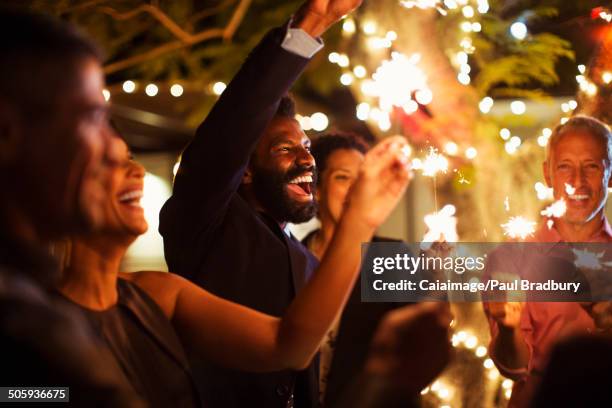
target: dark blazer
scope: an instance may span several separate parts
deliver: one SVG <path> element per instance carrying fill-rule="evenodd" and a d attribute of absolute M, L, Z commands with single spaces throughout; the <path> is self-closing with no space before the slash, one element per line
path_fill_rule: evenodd
<path fill-rule="evenodd" d="M 173 195 L 165 204 L 160 214 L 160 232 L 164 239 L 165 256 L 170 269 L 220 296 L 272 315 L 281 316 L 317 265 L 316 259 L 295 239 L 286 235 L 275 222 L 256 212 L 237 192 L 251 154 L 264 130 L 276 112 L 280 100 L 307 65 L 308 60 L 283 49 L 281 44 L 286 32 L 285 28 L 271 31 L 254 50 L 219 99 L 183 154 L 180 167 L 174 183 Z M 210 408 L 252 407 L 285 407 L 294 386 L 296 407 L 312 407 L 316 405 L 318 391 L 316 363 L 302 373 L 287 371 L 264 374 L 250 374 L 220 368 L 191 357 L 194 373 L 202 394 L 203 405 Z"/>

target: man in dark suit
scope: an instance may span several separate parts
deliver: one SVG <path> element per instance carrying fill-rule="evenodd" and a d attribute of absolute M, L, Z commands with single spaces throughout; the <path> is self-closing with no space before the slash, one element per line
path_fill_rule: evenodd
<path fill-rule="evenodd" d="M 271 31 L 251 54 L 197 131 L 195 138 L 184 152 L 171 197 L 160 213 L 160 231 L 164 238 L 165 255 L 170 268 L 216 294 L 269 314 L 280 316 L 317 266 L 317 262 L 285 228 L 287 222 L 302 222 L 311 218 L 315 211 L 313 196 L 314 160 L 309 152 L 310 141 L 301 129 L 288 100 L 281 100 L 313 55 L 322 45 L 318 38 L 329 27 L 360 4 L 361 0 L 309 0 L 286 27 Z M 192 358 L 194 369 L 199 381 L 205 406 L 225 408 L 251 406 L 279 407 L 314 407 L 317 403 L 317 382 L 316 363 L 300 373 L 288 371 L 265 374 L 249 374 L 222 369 Z"/>

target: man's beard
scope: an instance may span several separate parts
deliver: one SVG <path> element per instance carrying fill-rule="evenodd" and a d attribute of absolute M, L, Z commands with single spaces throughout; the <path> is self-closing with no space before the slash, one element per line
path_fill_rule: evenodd
<path fill-rule="evenodd" d="M 316 171 L 314 167 L 293 167 L 285 173 L 278 172 L 262 168 L 258 166 L 253 166 L 252 186 L 255 197 L 264 208 L 266 212 L 279 222 L 290 222 L 296 224 L 306 222 L 313 218 L 317 212 L 317 206 L 314 199 L 308 202 L 299 202 L 291 199 L 286 188 L 287 183 L 291 180 L 307 172 L 312 172 L 313 176 L 313 183 L 311 183 L 311 192 L 314 198 L 314 194 L 316 183 Z"/>

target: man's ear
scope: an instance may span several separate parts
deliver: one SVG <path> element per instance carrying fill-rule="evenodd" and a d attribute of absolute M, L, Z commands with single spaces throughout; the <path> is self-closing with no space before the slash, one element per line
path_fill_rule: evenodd
<path fill-rule="evenodd" d="M 544 176 L 546 183 L 549 188 L 552 188 L 552 182 L 550 174 L 550 168 L 549 163 L 548 161 L 544 161 L 542 164 L 542 168 Z"/>
<path fill-rule="evenodd" d="M 252 182 L 253 175 L 252 170 L 250 164 L 249 164 L 246 169 L 243 175 L 242 180 L 242 184 L 251 184 Z"/>
<path fill-rule="evenodd" d="M 6 166 L 15 162 L 17 159 L 19 147 L 22 142 L 22 129 L 19 123 L 17 113 L 14 109 L 10 108 L 4 101 L 0 100 L 0 166 Z"/>

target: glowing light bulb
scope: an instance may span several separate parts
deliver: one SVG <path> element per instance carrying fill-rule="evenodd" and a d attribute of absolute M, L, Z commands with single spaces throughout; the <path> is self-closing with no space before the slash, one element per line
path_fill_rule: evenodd
<path fill-rule="evenodd" d="M 514 38 L 518 39 L 519 40 L 523 40 L 527 37 L 528 31 L 527 27 L 523 22 L 517 21 L 512 24 L 510 28 L 510 32 Z"/>
<path fill-rule="evenodd" d="M 449 142 L 447 142 L 444 147 L 445 152 L 451 155 L 456 155 L 458 152 L 458 145 L 455 143 L 451 141 Z"/>
<path fill-rule="evenodd" d="M 127 93 L 131 93 L 135 91 L 136 87 L 136 83 L 130 80 L 128 80 L 124 82 L 122 86 L 123 91 Z"/>
<path fill-rule="evenodd" d="M 182 86 L 179 84 L 175 84 L 171 86 L 170 91 L 171 95 L 175 97 L 179 97 L 183 94 L 184 90 Z"/>
<path fill-rule="evenodd" d="M 353 72 L 357 78 L 364 78 L 367 74 L 366 68 L 361 65 L 358 65 L 354 67 Z"/>
<path fill-rule="evenodd" d="M 145 88 L 145 92 L 148 96 L 152 97 L 157 95 L 159 90 L 157 86 L 154 84 L 148 84 Z"/>
<path fill-rule="evenodd" d="M 512 102 L 511 101 L 510 108 L 513 114 L 518 115 L 524 114 L 526 111 L 526 104 L 522 101 L 517 100 Z"/>
<path fill-rule="evenodd" d="M 342 27 L 343 31 L 347 34 L 351 34 L 355 33 L 356 29 L 355 23 L 353 19 L 348 18 L 343 22 Z"/>
<path fill-rule="evenodd" d="M 318 112 L 311 115 L 310 120 L 311 118 L 312 129 L 316 131 L 321 131 L 325 130 L 328 126 L 329 122 L 328 118 L 324 113 Z"/>
<path fill-rule="evenodd" d="M 226 88 L 226 84 L 224 82 L 220 82 L 220 81 L 214 84 L 212 88 L 214 94 L 217 95 L 221 95 Z"/>
<path fill-rule="evenodd" d="M 346 86 L 350 85 L 353 83 L 354 79 L 353 75 L 349 73 L 345 73 L 341 75 L 340 80 L 341 83 Z"/>

